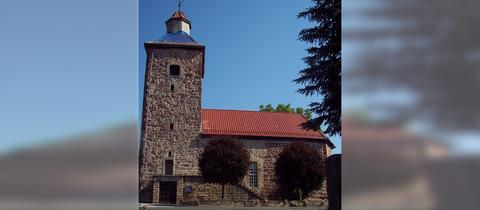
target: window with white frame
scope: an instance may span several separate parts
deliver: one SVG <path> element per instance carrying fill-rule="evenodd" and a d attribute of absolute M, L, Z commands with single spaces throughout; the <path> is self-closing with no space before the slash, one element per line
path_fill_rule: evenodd
<path fill-rule="evenodd" d="M 250 187 L 258 187 L 258 177 L 257 168 L 257 164 L 256 162 L 252 162 L 250 165 L 249 170 L 249 183 Z"/>

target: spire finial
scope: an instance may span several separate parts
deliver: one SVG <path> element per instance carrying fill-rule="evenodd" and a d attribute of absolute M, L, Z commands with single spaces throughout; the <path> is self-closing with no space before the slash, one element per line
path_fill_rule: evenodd
<path fill-rule="evenodd" d="M 179 0 L 178 3 L 178 11 L 181 11 L 182 0 Z"/>

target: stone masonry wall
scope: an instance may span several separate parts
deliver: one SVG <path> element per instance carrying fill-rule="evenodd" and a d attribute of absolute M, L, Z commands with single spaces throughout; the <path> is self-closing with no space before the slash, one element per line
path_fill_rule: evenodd
<path fill-rule="evenodd" d="M 142 132 L 139 177 L 140 202 L 151 202 L 153 188 L 152 177 L 156 175 L 164 175 L 164 163 L 166 159 L 174 159 L 174 175 L 198 175 L 197 159 L 199 154 L 194 143 L 201 131 L 201 86 L 203 62 L 203 49 L 193 48 L 163 48 L 159 44 L 159 48 L 147 48 L 147 61 L 144 98 L 144 105 L 142 121 Z M 180 76 L 170 76 L 169 65 L 180 65 Z M 171 85 L 174 85 L 174 91 L 171 90 Z M 169 129 L 171 125 L 173 122 L 173 129 Z"/>
<path fill-rule="evenodd" d="M 192 187 L 192 192 L 188 193 L 183 190 L 182 195 L 181 203 L 192 204 L 209 204 L 221 201 L 222 186 L 218 184 L 208 183 L 204 183 L 202 179 L 197 179 L 185 178 L 182 184 L 182 189 L 187 186 Z M 242 203 L 250 199 L 248 192 L 239 188 L 235 186 L 230 185 L 226 185 L 224 193 L 224 201 L 235 202 L 240 202 Z"/>
<path fill-rule="evenodd" d="M 248 148 L 250 155 L 250 160 L 253 162 L 257 162 L 258 170 L 258 187 L 249 187 L 249 178 L 248 173 L 244 179 L 242 185 L 252 192 L 260 196 L 261 199 L 267 200 L 281 200 L 280 193 L 274 179 L 275 177 L 274 166 L 276 159 L 284 146 L 285 146 L 292 141 L 272 140 L 258 140 L 240 139 L 243 144 Z M 197 196 L 205 201 L 209 200 L 215 202 L 215 198 L 219 198 L 218 186 L 192 183 L 194 187 L 194 196 Z M 307 200 L 310 206 L 319 206 L 323 205 L 327 202 L 326 183 L 325 180 L 320 190 L 318 190 L 311 193 Z M 322 161 L 326 161 L 326 144 L 323 142 L 304 141 L 312 146 L 322 155 Z M 199 143 L 200 148 L 206 145 L 209 139 L 201 139 Z M 226 199 L 233 196 L 226 193 Z M 324 175 L 326 180 L 326 171 L 323 170 Z"/>

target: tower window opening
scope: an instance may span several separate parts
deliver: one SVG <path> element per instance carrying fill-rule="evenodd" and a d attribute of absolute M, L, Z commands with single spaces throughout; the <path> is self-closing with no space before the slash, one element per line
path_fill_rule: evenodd
<path fill-rule="evenodd" d="M 172 92 L 174 92 L 175 88 L 175 87 L 172 83 L 170 87 Z"/>
<path fill-rule="evenodd" d="M 178 65 L 170 65 L 170 70 L 169 68 L 170 72 L 170 75 L 173 76 L 179 76 L 180 74 L 180 66 Z"/>
<path fill-rule="evenodd" d="M 172 152 L 170 151 L 169 150 L 168 156 L 171 157 L 172 156 Z"/>
<path fill-rule="evenodd" d="M 170 123 L 170 130 L 173 130 L 174 128 L 174 124 L 172 123 Z"/>

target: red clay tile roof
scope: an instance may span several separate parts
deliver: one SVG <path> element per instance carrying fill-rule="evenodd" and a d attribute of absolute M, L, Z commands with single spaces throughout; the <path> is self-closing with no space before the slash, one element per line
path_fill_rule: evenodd
<path fill-rule="evenodd" d="M 202 109 L 202 134 L 207 135 L 225 135 L 244 136 L 267 137 L 295 138 L 308 139 L 327 139 L 321 132 L 309 130 L 308 131 L 301 128 L 301 124 L 306 121 L 302 115 L 290 113 L 277 113 L 253 111 L 227 110 L 209 109 Z"/>
<path fill-rule="evenodd" d="M 169 20 L 174 19 L 176 19 L 187 20 L 185 21 L 189 22 L 188 19 L 185 14 L 181 11 L 176 11 L 169 19 Z"/>

